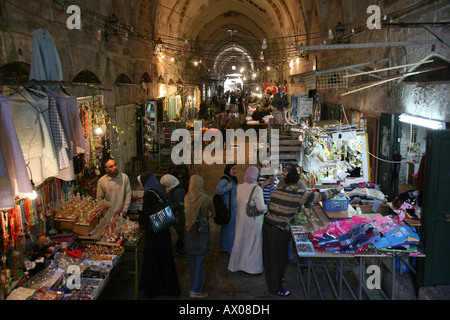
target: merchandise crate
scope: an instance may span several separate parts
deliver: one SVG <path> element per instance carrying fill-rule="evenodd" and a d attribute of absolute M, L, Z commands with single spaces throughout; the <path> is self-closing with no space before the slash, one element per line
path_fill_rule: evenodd
<path fill-rule="evenodd" d="M 348 209 L 349 201 L 350 201 L 349 197 L 343 194 L 340 194 L 335 197 L 329 200 L 323 201 L 324 209 L 327 210 L 331 211 L 336 210 L 346 210 Z"/>

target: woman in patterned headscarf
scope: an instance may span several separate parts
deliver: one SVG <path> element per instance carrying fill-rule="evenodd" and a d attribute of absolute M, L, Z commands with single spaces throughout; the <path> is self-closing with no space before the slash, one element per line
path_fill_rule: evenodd
<path fill-rule="evenodd" d="M 169 228 L 163 230 L 158 233 L 154 233 L 149 222 L 149 216 L 154 213 L 159 212 L 162 208 L 159 199 L 167 200 L 164 192 L 160 184 L 156 178 L 152 173 L 147 172 L 142 174 L 137 178 L 141 186 L 144 191 L 142 211 L 139 216 L 139 224 L 141 229 L 145 230 L 145 238 L 143 266 L 141 276 L 139 287 L 143 298 L 151 298 L 158 295 L 167 295 L 179 297 L 180 293 L 180 287 L 172 250 L 171 236 Z"/>
<path fill-rule="evenodd" d="M 267 210 L 267 206 L 264 202 L 263 192 L 261 187 L 257 183 L 259 172 L 258 167 L 251 166 L 246 169 L 246 174 L 243 181 L 237 187 L 237 201 L 236 224 L 235 239 L 228 267 L 229 271 L 243 271 L 250 274 L 259 274 L 263 272 L 262 241 L 262 229 L 264 214 Z M 251 217 L 247 215 L 246 210 L 247 203 L 254 187 L 254 191 L 251 197 L 257 208 L 262 214 Z"/>
<path fill-rule="evenodd" d="M 208 293 L 204 292 L 205 274 L 203 264 L 205 255 L 211 251 L 210 238 L 210 230 L 208 218 L 213 218 L 215 214 L 214 206 L 212 197 L 206 194 L 203 189 L 203 180 L 201 176 L 194 174 L 190 179 L 189 189 L 184 199 L 186 216 L 185 217 L 186 222 L 185 229 L 185 250 L 189 256 L 190 276 L 191 281 L 190 298 L 204 298 L 208 296 Z"/>

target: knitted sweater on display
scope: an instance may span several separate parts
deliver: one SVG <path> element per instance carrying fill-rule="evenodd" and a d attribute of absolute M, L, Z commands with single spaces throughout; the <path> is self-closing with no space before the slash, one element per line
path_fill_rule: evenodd
<path fill-rule="evenodd" d="M 295 221 L 296 217 L 299 212 L 302 205 L 312 203 L 316 203 L 330 199 L 337 195 L 338 191 L 335 189 L 324 190 L 323 192 L 316 192 L 299 188 L 293 185 L 287 185 L 277 189 L 271 193 L 270 202 L 270 209 L 266 216 L 266 221 L 271 225 L 284 231 L 289 231 L 291 224 Z"/>

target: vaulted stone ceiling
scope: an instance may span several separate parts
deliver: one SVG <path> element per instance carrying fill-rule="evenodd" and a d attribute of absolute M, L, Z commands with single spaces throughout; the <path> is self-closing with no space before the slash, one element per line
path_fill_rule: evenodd
<path fill-rule="evenodd" d="M 311 22 L 305 23 L 306 18 L 311 18 L 312 0 L 260 0 L 256 1 L 250 0 L 170 0 L 160 2 L 157 9 L 157 20 L 155 24 L 156 37 L 160 37 L 166 49 L 170 51 L 175 51 L 178 56 L 188 56 L 194 59 L 201 59 L 203 65 L 212 73 L 231 73 L 231 66 L 235 64 L 238 70 L 243 66 L 247 70 L 257 71 L 269 64 L 278 63 L 296 51 L 296 47 L 302 43 L 308 43 L 307 33 Z M 185 40 L 188 40 L 189 51 L 184 50 Z M 263 38 L 267 43 L 267 49 L 262 49 Z M 264 60 L 260 59 L 263 51 Z"/>

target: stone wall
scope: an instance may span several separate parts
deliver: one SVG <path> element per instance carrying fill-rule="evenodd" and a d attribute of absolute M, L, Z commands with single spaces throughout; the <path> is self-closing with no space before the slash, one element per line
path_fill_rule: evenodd
<path fill-rule="evenodd" d="M 144 73 L 148 73 L 155 83 L 158 76 L 157 69 L 153 61 L 153 53 L 151 44 L 152 34 L 154 29 L 151 18 L 153 9 L 148 1 L 135 0 L 129 1 L 78 1 L 81 12 L 81 30 L 74 29 L 70 30 L 66 24 L 70 14 L 64 11 L 64 7 L 57 5 L 65 2 L 46 0 L 41 1 L 9 0 L 2 5 L 0 20 L 0 66 L 14 62 L 21 61 L 31 64 L 33 45 L 32 31 L 40 28 L 48 30 L 55 42 L 60 58 L 63 70 L 64 81 L 72 81 L 78 73 L 84 70 L 88 70 L 95 74 L 101 82 L 100 86 L 100 94 L 104 95 L 109 114 L 114 118 L 116 106 L 136 103 L 139 99 L 154 98 L 156 93 L 151 84 L 149 92 L 141 90 L 139 84 Z M 67 89 L 76 96 L 89 96 L 93 94 L 92 89 L 76 86 Z M 128 75 L 133 85 L 115 85 L 116 79 L 121 74 Z M 121 24 L 123 26 L 139 26 L 138 30 L 130 31 L 127 37 L 125 27 L 116 27 Z M 113 14 L 117 17 L 118 24 L 108 24 L 105 19 L 111 18 Z M 135 34 L 148 36 L 148 39 L 143 39 Z M 119 30 L 117 35 L 112 34 L 114 29 Z"/>

